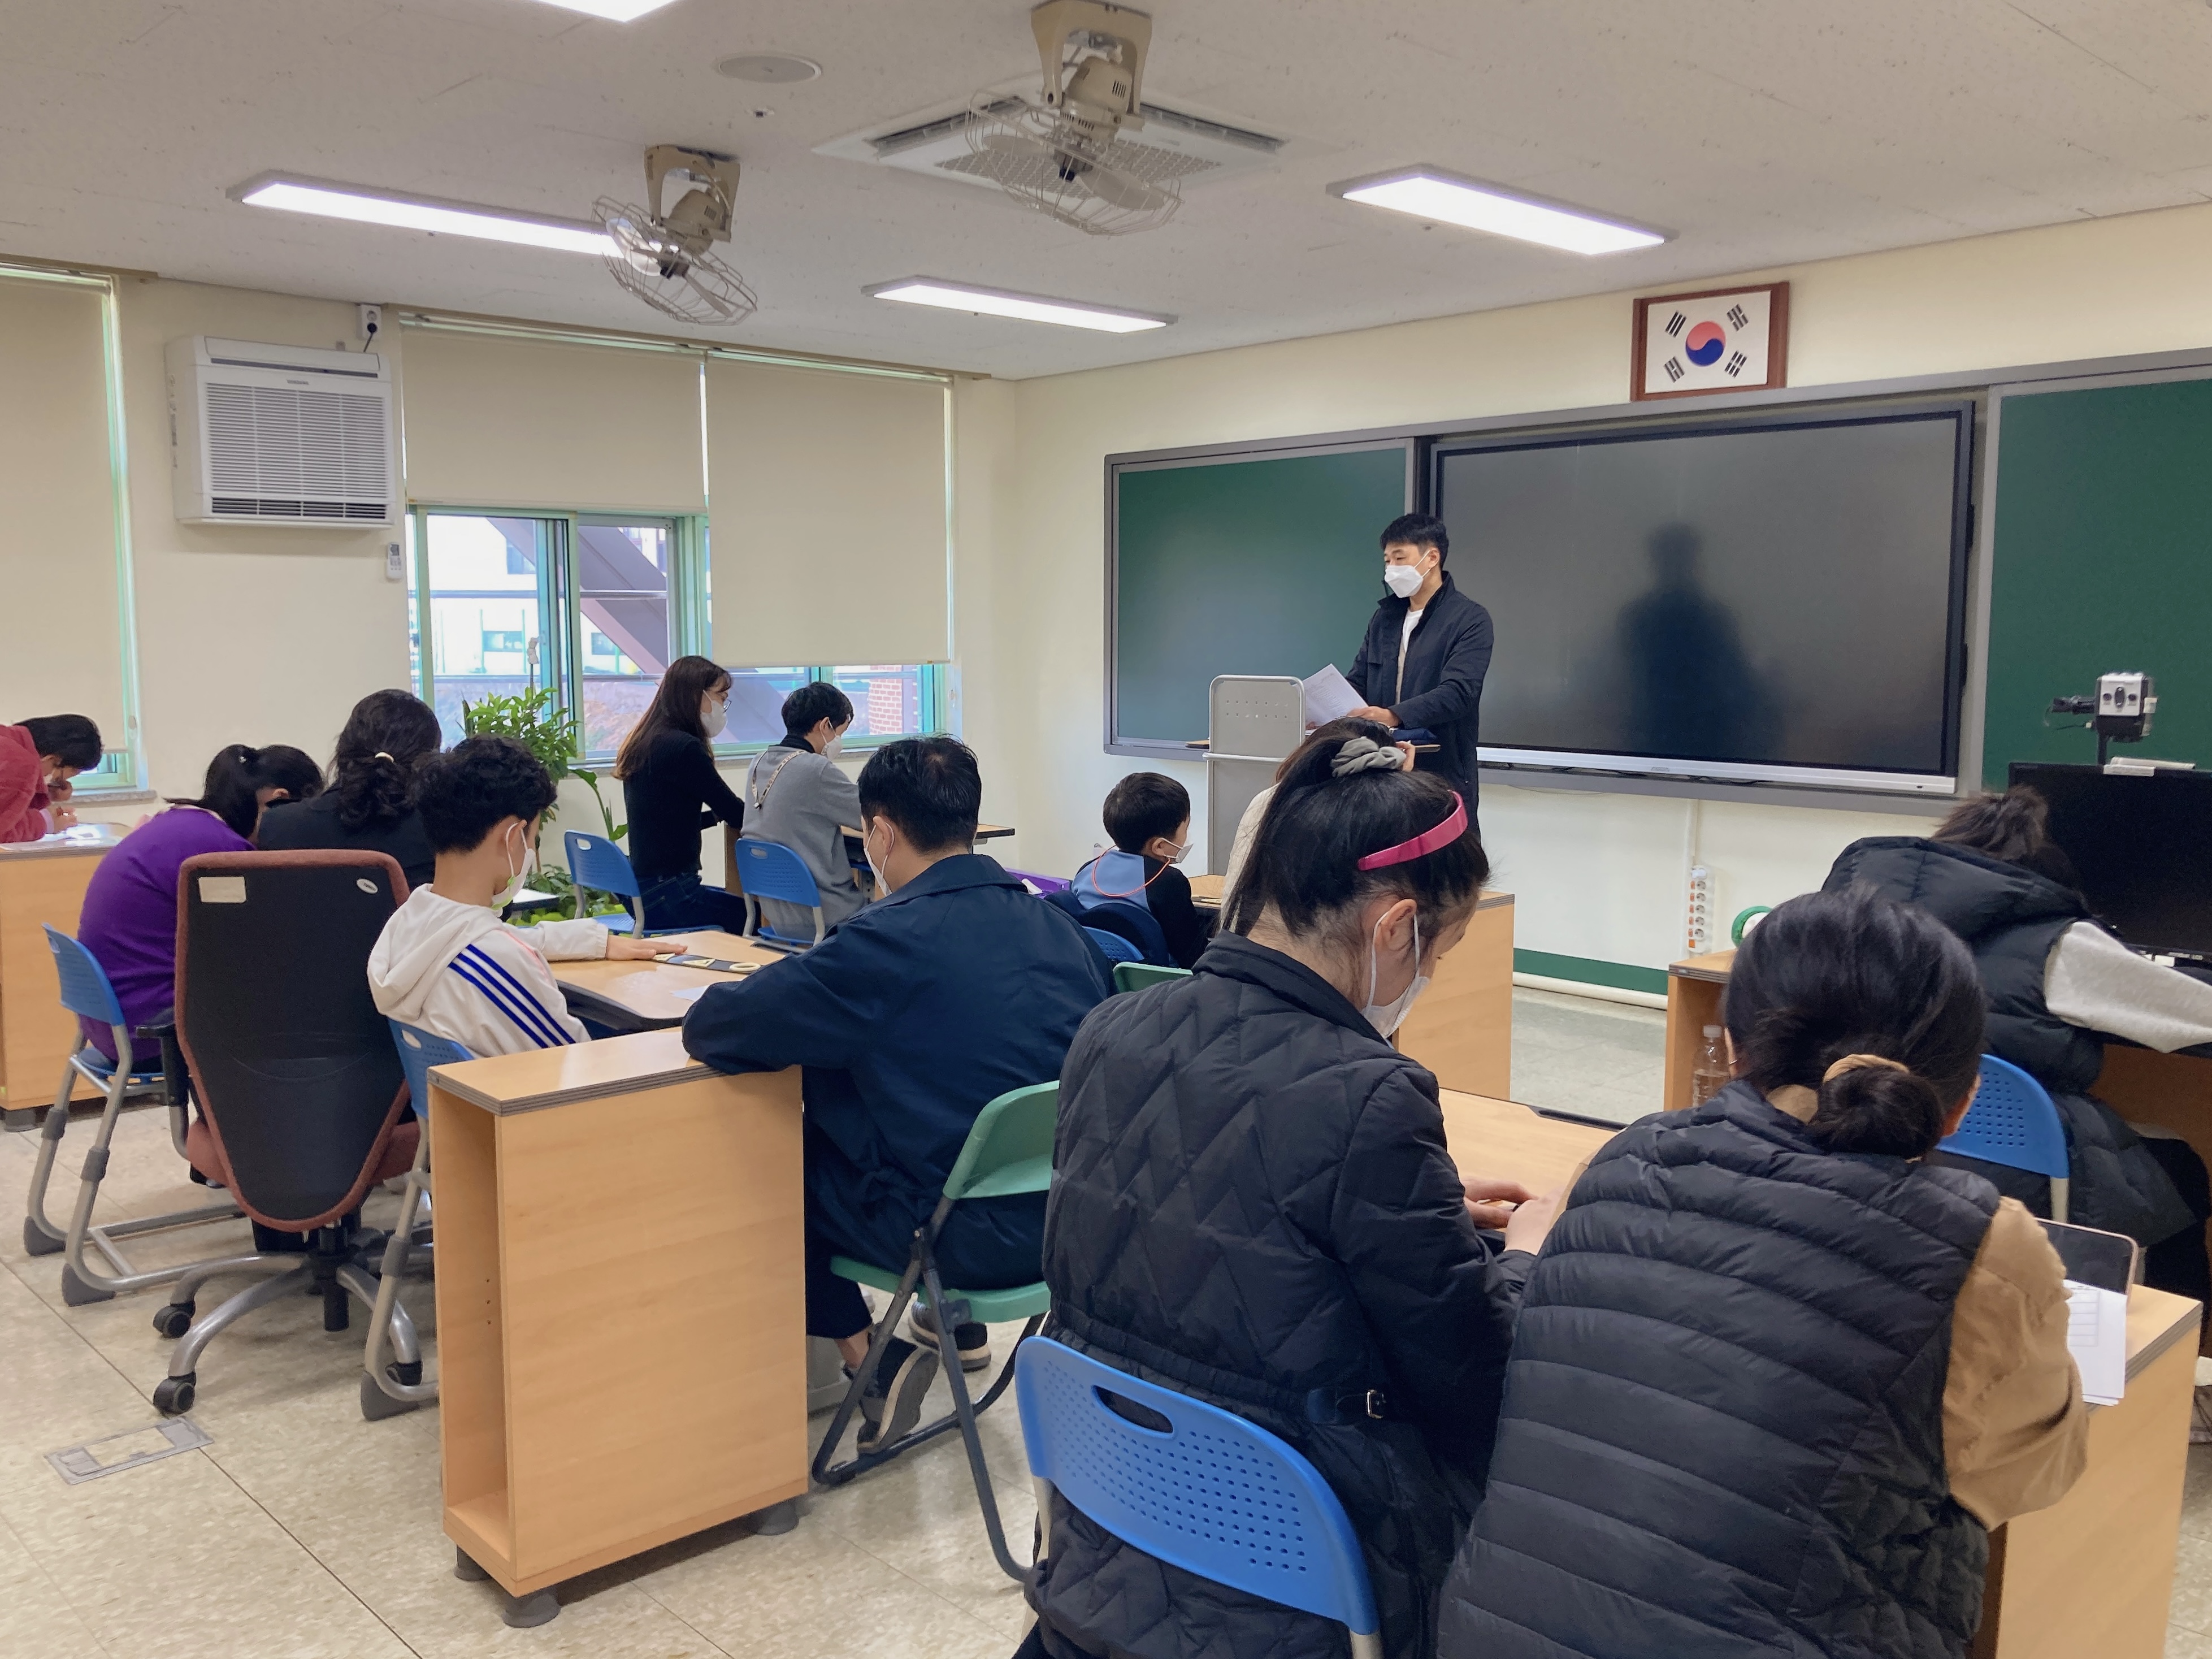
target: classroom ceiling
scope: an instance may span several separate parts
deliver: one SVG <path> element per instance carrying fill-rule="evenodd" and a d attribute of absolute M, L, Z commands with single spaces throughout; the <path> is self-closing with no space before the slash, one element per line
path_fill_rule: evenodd
<path fill-rule="evenodd" d="M 1644 289 L 1765 266 L 2201 201 L 2212 195 L 2212 6 L 2197 0 L 1158 0 L 1146 97 L 1291 140 L 1270 167 L 1192 186 L 1169 226 L 1126 239 L 1089 238 L 976 187 L 817 154 L 817 147 L 1036 70 L 1024 0 L 682 0 L 625 26 L 526 0 L 15 0 L 0 11 L 0 252 L 140 268 L 191 280 L 641 331 L 667 331 L 586 257 L 296 217 L 234 204 L 224 192 L 267 168 L 580 218 L 599 194 L 641 197 L 642 147 L 662 141 L 736 152 L 744 167 L 732 258 L 761 297 L 755 318 L 713 338 L 1023 377 L 1608 290 Z M 1590 259 L 1418 222 L 1328 197 L 1328 182 L 1421 161 L 1676 231 L 1662 248 Z M 1172 328 L 1115 337 L 893 305 L 863 297 L 863 285 L 920 274 L 1176 315 Z M 803 54 L 824 66 L 817 81 L 765 87 L 717 74 L 719 59 L 763 51 Z"/>

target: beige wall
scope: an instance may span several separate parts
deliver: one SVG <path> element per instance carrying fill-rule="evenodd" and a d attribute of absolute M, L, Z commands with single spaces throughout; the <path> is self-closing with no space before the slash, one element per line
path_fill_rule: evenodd
<path fill-rule="evenodd" d="M 163 351 L 168 340 L 197 333 L 315 348 L 357 345 L 354 306 L 165 280 L 125 279 L 118 285 L 119 334 L 129 465 L 141 720 L 154 787 L 166 794 L 195 794 L 207 761 L 225 743 L 291 744 L 326 762 L 349 707 L 369 690 L 410 683 L 405 584 L 385 580 L 384 544 L 404 536 L 398 526 L 368 530 L 180 525 L 173 507 Z"/>
<path fill-rule="evenodd" d="M 991 508 L 961 520 L 989 544 L 963 544 L 961 569 L 990 572 L 993 609 L 988 622 L 963 612 L 957 639 L 970 733 L 981 752 L 996 810 L 1022 827 L 1020 860 L 1041 870 L 1071 868 L 1097 836 L 1097 806 L 1115 778 L 1146 763 L 1103 754 L 1103 459 L 1109 453 L 1614 404 L 1626 399 L 1632 301 L 1622 293 L 1020 382 L 993 430 L 1010 433 L 1014 456 L 994 455 Z M 1790 381 L 1801 386 L 2212 345 L 2212 207 L 2191 207 L 1745 275 L 1793 282 Z M 1518 890 L 1519 944 L 1527 948 L 1656 968 L 1679 951 L 1692 807 L 1686 801 L 1485 786 L 1482 818 L 1501 884 Z M 1838 849 L 1859 835 L 1911 832 L 1917 820 L 1887 815 L 1708 803 L 1696 814 L 1698 849 L 1716 876 L 1720 916 L 1815 886 Z M 1170 764 L 1190 787 L 1203 818 L 1203 767 Z M 1346 617 L 1344 655 L 1348 660 L 1364 617 Z"/>

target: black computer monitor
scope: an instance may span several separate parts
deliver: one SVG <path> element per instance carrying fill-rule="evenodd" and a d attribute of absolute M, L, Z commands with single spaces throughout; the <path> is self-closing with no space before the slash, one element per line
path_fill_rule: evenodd
<path fill-rule="evenodd" d="M 2009 782 L 2034 788 L 2049 802 L 2051 836 L 2077 868 L 2089 906 L 2130 945 L 2151 952 L 2212 956 L 2212 774 L 2168 770 L 2148 775 L 2111 775 L 2093 766 L 2014 763 L 2009 769 Z"/>

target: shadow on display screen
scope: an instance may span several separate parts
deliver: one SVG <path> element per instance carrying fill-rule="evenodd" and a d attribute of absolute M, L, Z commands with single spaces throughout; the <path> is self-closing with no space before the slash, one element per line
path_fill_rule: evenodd
<path fill-rule="evenodd" d="M 2051 837 L 2073 863 L 2090 908 L 2130 946 L 2151 951 L 2212 955 L 2212 775 L 2179 770 L 2134 777 L 2106 775 L 2094 766 L 2014 763 L 2009 769 L 2009 783 L 2034 788 L 2048 802 Z"/>
<path fill-rule="evenodd" d="M 1949 404 L 1850 418 L 1780 416 L 1742 423 L 1438 444 L 1432 459 L 1433 498 L 1451 533 L 1450 566 L 1462 586 L 1491 610 L 1498 641 L 1480 708 L 1483 750 L 1546 751 L 1498 758 L 1681 774 L 1715 763 L 1722 775 L 1802 778 L 1804 769 L 1936 778 L 1955 772 L 1972 406 Z"/>

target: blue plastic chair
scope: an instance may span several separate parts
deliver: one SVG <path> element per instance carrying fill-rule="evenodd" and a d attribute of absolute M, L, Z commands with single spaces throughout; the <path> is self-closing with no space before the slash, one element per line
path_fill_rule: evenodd
<path fill-rule="evenodd" d="M 1212 1582 L 1346 1625 L 1354 1659 L 1382 1659 L 1379 1621 L 1358 1541 L 1340 1501 L 1312 1464 L 1280 1437 L 1224 1410 L 1127 1374 L 1043 1336 L 1024 1342 L 1016 1354 L 1018 1407 L 1041 1511 L 1048 1515 L 1048 1488 L 1124 1543 Z M 1133 1421 L 1107 1405 L 1108 1394 L 1136 1404 L 1169 1423 L 1164 1431 Z"/>
<path fill-rule="evenodd" d="M 570 872 L 574 886 L 574 915 L 580 919 L 587 915 L 586 890 L 607 893 L 624 899 L 630 915 L 628 921 L 599 919 L 615 933 L 631 932 L 644 937 L 641 890 L 629 858 L 617 845 L 605 838 L 569 830 L 563 838 Z M 401 1058 L 407 1058 L 404 1045 Z"/>
<path fill-rule="evenodd" d="M 1083 930 L 1095 945 L 1114 963 L 1143 963 L 1144 953 L 1136 945 L 1118 934 L 1085 926 Z"/>
<path fill-rule="evenodd" d="M 412 1109 L 423 1124 L 416 1158 L 407 1177 L 398 1219 L 391 1231 L 380 1268 L 380 1281 L 365 1349 L 361 1401 L 364 1416 L 373 1420 L 403 1413 L 439 1396 L 436 1381 L 424 1382 L 419 1351 L 410 1327 L 396 1333 L 401 1350 L 396 1360 L 386 1357 L 396 1334 L 392 1315 L 401 1279 L 417 1246 L 426 1241 L 416 1231 L 428 1224 L 427 1204 L 431 1190 L 428 1119 L 430 1067 L 475 1059 L 464 1046 L 392 1018 L 388 1021 L 408 1086 Z M 422 1221 L 417 1222 L 418 1206 L 423 1210 Z"/>
<path fill-rule="evenodd" d="M 793 849 L 779 842 L 743 836 L 736 843 L 734 858 L 747 907 L 744 936 L 780 948 L 796 951 L 811 947 L 809 944 L 779 934 L 765 925 L 759 900 L 765 898 L 811 909 L 815 931 L 811 945 L 819 945 L 827 933 L 818 889 L 810 869 Z"/>
<path fill-rule="evenodd" d="M 204 1263 L 191 1262 L 151 1271 L 134 1267 L 117 1242 L 125 1237 L 202 1222 L 236 1218 L 241 1212 L 228 1200 L 189 1210 L 94 1226 L 90 1218 L 120 1109 L 130 1100 L 167 1096 L 167 1079 L 160 1066 L 132 1070 L 108 1060 L 80 1033 L 65 1064 L 54 1103 L 46 1115 L 26 1207 L 22 1241 L 27 1253 L 36 1255 L 65 1253 L 62 1285 L 65 1304 L 74 1306 L 111 1299 L 116 1293 L 173 1281 Z M 59 983 L 61 1005 L 70 1013 L 108 1026 L 118 1056 L 132 1055 L 133 1036 L 110 980 L 95 957 L 81 942 L 50 926 L 44 927 Z M 67 1227 L 56 1227 L 46 1214 L 46 1200 L 79 1078 L 103 1091 L 105 1102 L 93 1149 L 87 1156 L 74 1211 Z M 180 1158 L 186 1158 L 186 1103 L 181 1097 L 169 1099 L 172 1142 Z M 87 1264 L 88 1245 L 105 1259 L 100 1268 Z"/>
<path fill-rule="evenodd" d="M 2068 1218 L 2070 1152 L 2062 1120 L 2049 1093 L 2026 1071 L 1997 1057 L 1985 1054 L 1981 1060 L 1979 1089 L 1959 1130 L 1939 1144 L 1941 1151 L 2046 1176 L 2050 1181 L 2051 1219 L 2063 1224 Z"/>

